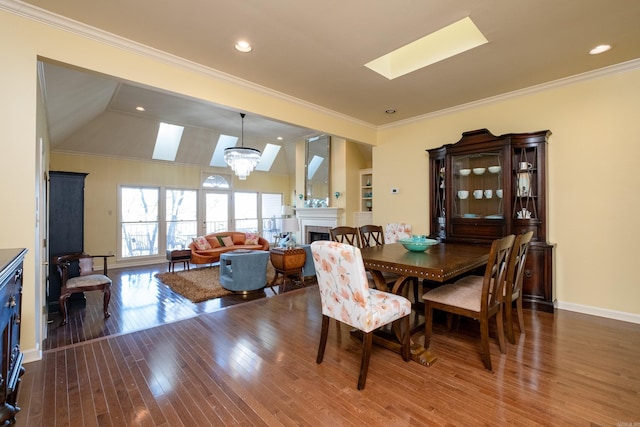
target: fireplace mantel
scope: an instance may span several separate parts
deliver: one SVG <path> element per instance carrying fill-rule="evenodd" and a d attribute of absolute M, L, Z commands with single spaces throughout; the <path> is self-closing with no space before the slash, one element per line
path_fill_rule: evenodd
<path fill-rule="evenodd" d="M 307 228 L 310 227 L 317 229 L 318 227 L 330 229 L 338 226 L 338 220 L 341 214 L 342 208 L 332 207 L 325 208 L 295 208 L 296 216 L 298 218 L 301 232 L 301 244 L 306 244 L 307 236 Z"/>

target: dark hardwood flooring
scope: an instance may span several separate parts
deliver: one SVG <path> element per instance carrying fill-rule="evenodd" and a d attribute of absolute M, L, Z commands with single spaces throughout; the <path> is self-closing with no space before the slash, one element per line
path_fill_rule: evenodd
<path fill-rule="evenodd" d="M 361 352 L 360 342 L 352 337 L 348 327 L 331 322 L 324 362 L 318 366 L 315 362 L 321 319 L 321 308 L 316 285 L 295 289 L 272 298 L 269 290 L 252 302 L 227 300 L 212 304 L 183 304 L 160 287 L 148 268 L 119 275 L 123 288 L 112 309 L 111 319 L 88 322 L 93 304 L 88 303 L 78 331 L 48 347 L 42 360 L 27 364 L 17 402 L 23 410 L 17 416 L 17 426 L 84 426 L 331 425 L 459 425 L 640 426 L 640 325 L 558 310 L 555 314 L 525 310 L 526 334 L 517 336 L 517 345 L 507 345 L 508 354 L 500 354 L 494 334 L 491 344 L 494 372 L 485 371 L 480 358 L 478 325 L 463 320 L 451 333 L 436 323 L 430 350 L 440 358 L 430 367 L 402 360 L 400 355 L 374 345 L 366 388 L 359 393 L 356 388 Z M 413 337 L 422 343 L 420 330 Z"/>
<path fill-rule="evenodd" d="M 68 324 L 60 328 L 61 317 L 58 312 L 50 313 L 48 318 L 47 337 L 43 343 L 43 350 L 48 350 L 107 336 L 131 332 L 219 310 L 226 307 L 253 300 L 272 296 L 280 292 L 291 290 L 298 287 L 288 282 L 286 286 L 274 286 L 275 293 L 268 287 L 263 291 L 245 295 L 232 295 L 199 303 L 194 303 L 173 291 L 155 278 L 155 273 L 166 272 L 168 268 L 167 262 L 148 266 L 114 269 L 109 269 L 109 276 L 113 281 L 110 308 L 111 317 L 105 322 L 102 311 L 102 294 L 98 292 L 85 292 L 86 301 L 69 301 Z M 315 283 L 311 277 L 307 284 Z M 180 265 L 175 271 L 181 271 Z"/>

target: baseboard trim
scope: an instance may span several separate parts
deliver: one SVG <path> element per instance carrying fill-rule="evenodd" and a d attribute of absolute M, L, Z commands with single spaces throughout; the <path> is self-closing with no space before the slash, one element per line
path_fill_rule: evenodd
<path fill-rule="evenodd" d="M 608 318 L 610 319 L 623 321 L 638 324 L 640 324 L 640 315 L 638 314 L 623 312 L 578 304 L 563 302 L 558 301 L 557 309 L 560 309 L 577 312 L 585 314 Z"/>
<path fill-rule="evenodd" d="M 24 351 L 23 352 L 23 364 L 24 364 L 37 361 L 42 360 L 42 352 L 40 348 L 34 348 L 36 349 L 31 349 Z"/>

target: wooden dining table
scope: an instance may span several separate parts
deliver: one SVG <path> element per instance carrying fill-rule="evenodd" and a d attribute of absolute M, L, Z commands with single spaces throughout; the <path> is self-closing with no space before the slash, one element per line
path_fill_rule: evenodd
<path fill-rule="evenodd" d="M 382 273 L 395 273 L 398 277 L 390 290 L 395 294 L 408 295 L 404 286 L 419 279 L 425 279 L 432 282 L 441 283 L 449 282 L 463 275 L 487 264 L 490 250 L 489 246 L 482 246 L 460 243 L 439 243 L 432 246 L 423 252 L 414 252 L 406 250 L 399 242 L 360 249 L 365 269 L 371 272 L 377 289 L 385 291 L 390 291 Z M 422 346 L 412 341 L 411 348 L 412 360 L 430 367 L 438 358 Z M 400 346 L 398 338 L 400 334 L 398 327 L 394 324 L 395 340 L 389 340 L 382 337 L 375 338 L 377 343 L 395 351 L 400 351 Z"/>

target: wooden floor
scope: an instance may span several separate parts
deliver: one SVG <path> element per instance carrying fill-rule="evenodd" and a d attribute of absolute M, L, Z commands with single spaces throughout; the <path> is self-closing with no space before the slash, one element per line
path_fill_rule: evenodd
<path fill-rule="evenodd" d="M 120 276 L 124 288 L 113 307 L 121 310 L 99 328 L 96 322 L 76 336 L 99 338 L 74 344 L 76 337 L 53 339 L 42 360 L 27 364 L 18 398 L 22 410 L 17 417 L 17 426 L 107 426 L 310 425 L 376 425 L 393 426 L 424 425 L 459 425 L 640 426 L 640 325 L 611 320 L 560 310 L 555 314 L 525 310 L 526 334 L 518 336 L 516 345 L 508 345 L 508 355 L 500 354 L 496 340 L 492 340 L 493 373 L 484 370 L 479 353 L 478 326 L 472 322 L 463 322 L 449 334 L 437 324 L 430 348 L 440 359 L 431 367 L 405 361 L 391 351 L 374 346 L 365 391 L 356 391 L 361 346 L 345 326 L 332 322 L 324 362 L 318 366 L 315 362 L 321 319 L 320 301 L 316 285 L 293 290 L 271 298 L 262 297 L 241 305 L 234 301 L 200 305 L 180 304 L 154 281 L 153 274 L 143 270 Z M 174 321 L 176 311 L 186 320 Z M 420 331 L 413 338 L 422 341 Z M 143 314 L 127 315 L 140 309 Z M 153 298 L 161 307 L 153 307 Z"/>
<path fill-rule="evenodd" d="M 193 303 L 180 295 L 175 293 L 156 279 L 155 274 L 168 271 L 168 263 L 122 269 L 109 269 L 109 275 L 113 282 L 110 306 L 111 317 L 105 322 L 102 311 L 102 294 L 98 292 L 85 292 L 86 301 L 69 301 L 68 324 L 60 328 L 61 317 L 58 312 L 49 313 L 47 337 L 43 343 L 43 351 L 106 336 L 127 333 L 219 310 L 232 305 L 275 295 L 280 292 L 297 288 L 288 281 L 286 287 L 276 285 L 273 292 L 269 287 L 260 292 L 244 295 L 233 295 L 198 303 Z"/>

